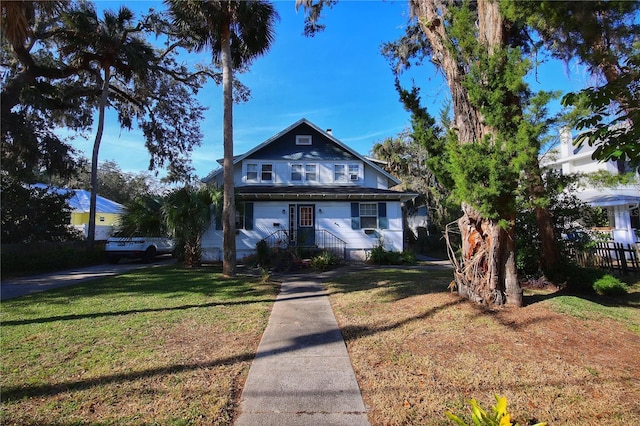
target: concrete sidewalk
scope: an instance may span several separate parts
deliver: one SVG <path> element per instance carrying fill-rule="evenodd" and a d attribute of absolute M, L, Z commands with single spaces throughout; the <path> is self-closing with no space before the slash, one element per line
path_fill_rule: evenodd
<path fill-rule="evenodd" d="M 366 411 L 345 344 L 326 294 L 318 281 L 307 281 L 308 277 L 301 278 L 287 277 L 277 298 L 244 387 L 240 404 L 240 414 L 235 424 L 239 426 L 300 425 L 369 425 Z"/>

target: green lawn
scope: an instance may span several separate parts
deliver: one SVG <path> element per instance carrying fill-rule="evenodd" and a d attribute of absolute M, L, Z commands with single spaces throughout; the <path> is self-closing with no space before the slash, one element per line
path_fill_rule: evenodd
<path fill-rule="evenodd" d="M 227 424 L 232 421 L 236 402 L 270 312 L 278 287 L 273 283 L 262 284 L 259 277 L 240 276 L 236 279 L 224 279 L 219 272 L 209 268 L 188 270 L 172 266 L 150 269 L 3 302 L 0 317 L 2 321 L 1 363 L 2 413 L 1 423 L 8 425 L 65 424 Z"/>
<path fill-rule="evenodd" d="M 550 305 L 559 312 L 565 313 L 579 318 L 596 320 L 607 319 L 612 319 L 640 335 L 640 282 L 630 288 L 630 293 L 626 296 L 618 298 L 613 298 L 599 297 L 595 296 L 588 298 L 573 296 L 560 296 L 549 300 Z"/>

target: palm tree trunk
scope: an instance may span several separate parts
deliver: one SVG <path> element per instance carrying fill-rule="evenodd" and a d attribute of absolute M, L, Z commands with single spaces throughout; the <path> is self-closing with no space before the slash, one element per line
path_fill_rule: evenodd
<path fill-rule="evenodd" d="M 236 277 L 236 243 L 234 187 L 233 158 L 233 110 L 232 95 L 233 75 L 230 45 L 230 26 L 228 22 L 221 36 L 223 79 L 223 145 L 224 149 L 223 172 L 223 210 L 222 214 L 223 226 L 223 275 L 227 277 Z"/>
<path fill-rule="evenodd" d="M 105 75 L 99 107 L 99 116 L 97 132 L 94 142 L 92 154 L 91 181 L 90 209 L 87 241 L 89 250 L 94 249 L 96 222 L 96 211 L 97 197 L 98 179 L 97 175 L 98 169 L 98 163 L 99 149 L 104 129 L 105 115 L 105 111 L 108 98 L 110 74 L 110 67 L 105 68 Z"/>

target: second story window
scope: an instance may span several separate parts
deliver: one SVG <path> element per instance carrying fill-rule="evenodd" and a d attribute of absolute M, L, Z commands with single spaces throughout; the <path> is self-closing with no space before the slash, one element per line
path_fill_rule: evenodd
<path fill-rule="evenodd" d="M 273 165 L 271 164 L 262 164 L 261 167 L 261 181 L 272 181 L 273 179 Z"/>
<path fill-rule="evenodd" d="M 348 172 L 349 180 L 352 181 L 357 181 L 359 180 L 360 172 L 359 173 L 360 168 L 358 164 L 349 164 L 348 167 Z"/>
<path fill-rule="evenodd" d="M 317 179 L 317 165 L 315 164 L 306 164 L 305 167 L 305 180 L 308 181 L 316 181 Z"/>
<path fill-rule="evenodd" d="M 246 167 L 246 180 L 249 181 L 257 181 L 258 179 L 258 165 L 254 163 L 248 163 Z"/>
<path fill-rule="evenodd" d="M 292 164 L 291 167 L 291 181 L 301 181 L 303 174 L 302 176 L 303 165 L 301 164 Z"/>
<path fill-rule="evenodd" d="M 344 164 L 335 164 L 334 167 L 334 182 L 345 182 L 347 181 L 346 170 L 346 165 Z"/>

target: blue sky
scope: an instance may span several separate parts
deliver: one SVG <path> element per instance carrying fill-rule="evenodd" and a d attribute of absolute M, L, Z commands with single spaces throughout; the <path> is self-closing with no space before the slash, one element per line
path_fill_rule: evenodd
<path fill-rule="evenodd" d="M 408 1 L 342 1 L 325 13 L 326 30 L 312 38 L 303 37 L 304 14 L 302 10 L 296 12 L 294 1 L 276 1 L 275 5 L 280 15 L 275 42 L 268 53 L 254 62 L 248 72 L 237 76 L 253 92 L 249 102 L 234 105 L 234 154 L 242 154 L 302 118 L 306 118 L 323 129 L 331 128 L 335 137 L 362 154 L 369 154 L 375 143 L 396 135 L 409 126 L 409 116 L 400 103 L 393 84 L 394 78 L 387 62 L 380 54 L 380 44 L 401 37 L 409 15 Z M 218 166 L 215 160 L 222 157 L 222 88 L 210 82 L 200 93 L 199 99 L 208 109 L 202 124 L 203 142 L 193 153 L 192 160 L 196 175 L 203 177 Z M 100 150 L 100 161 L 113 160 L 125 171 L 139 172 L 147 169 L 149 160 L 140 131 L 121 130 L 111 110 Z M 427 64 L 404 74 L 403 82 L 415 81 L 421 88 L 423 103 L 435 117 L 448 95 L 447 83 L 431 64 Z M 531 78 L 532 89 L 561 90 L 565 92 L 583 87 L 586 79 L 582 72 L 559 63 L 552 63 L 538 69 L 538 75 Z M 151 7 L 163 9 L 161 1 L 128 2 L 114 1 L 96 1 L 98 9 L 117 9 L 124 3 L 139 14 Z M 94 132 L 75 139 L 74 146 L 90 155 Z M 184 58 L 190 62 L 209 61 L 209 55 L 204 53 L 196 57 Z"/>

